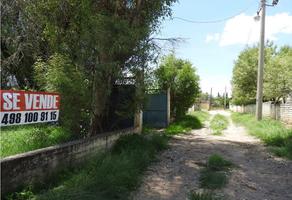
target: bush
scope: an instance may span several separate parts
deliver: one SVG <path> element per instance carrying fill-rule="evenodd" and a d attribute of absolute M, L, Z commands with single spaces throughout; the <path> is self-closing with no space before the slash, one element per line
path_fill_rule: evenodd
<path fill-rule="evenodd" d="M 199 83 L 199 77 L 196 72 L 196 70 L 189 61 L 181 59 L 176 58 L 174 54 L 170 54 L 163 59 L 159 67 L 155 72 L 156 78 L 158 80 L 158 84 L 161 88 L 165 90 L 170 88 L 171 104 L 171 115 L 176 117 L 180 117 L 186 114 L 189 107 L 194 103 L 200 92 Z"/>
<path fill-rule="evenodd" d="M 90 101 L 88 99 L 85 95 L 86 90 L 86 86 L 83 75 L 78 69 L 70 60 L 68 57 L 59 54 L 55 54 L 46 62 L 39 60 L 34 65 L 36 81 L 41 90 L 53 92 L 59 92 L 61 97 L 60 112 L 60 121 L 63 126 L 71 131 L 75 133 L 79 133 L 82 114 L 83 110 Z"/>

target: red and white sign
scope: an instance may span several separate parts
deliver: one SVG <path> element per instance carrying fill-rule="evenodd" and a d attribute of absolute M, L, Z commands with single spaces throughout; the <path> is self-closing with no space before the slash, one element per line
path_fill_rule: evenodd
<path fill-rule="evenodd" d="M 0 106 L 1 113 L 0 118 L 1 122 L 1 126 L 17 125 L 24 124 L 51 122 L 58 121 L 59 115 L 60 100 L 60 96 L 58 93 L 40 92 L 23 91 L 5 90 L 0 90 Z"/>

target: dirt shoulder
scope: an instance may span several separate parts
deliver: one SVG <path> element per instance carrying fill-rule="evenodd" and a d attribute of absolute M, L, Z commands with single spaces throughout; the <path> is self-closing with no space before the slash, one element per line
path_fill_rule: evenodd
<path fill-rule="evenodd" d="M 174 137 L 170 142 L 170 148 L 162 153 L 156 163 L 149 168 L 144 177 L 142 185 L 133 195 L 133 199 L 138 200 L 162 200 L 166 199 L 173 200 L 186 200 L 190 191 L 199 189 L 199 172 L 205 162 L 210 155 L 216 153 L 231 161 L 238 166 L 232 170 L 228 185 L 223 190 L 217 191 L 224 193 L 225 199 L 244 200 L 288 200 L 292 199 L 292 162 L 272 156 L 259 140 L 248 135 L 243 127 L 234 125 L 230 120 L 230 124 L 228 128 L 222 136 L 213 136 L 208 126 L 199 130 L 194 130 L 189 134 Z M 211 111 L 212 116 L 218 113 L 225 115 L 230 119 L 230 114 L 224 111 Z"/>

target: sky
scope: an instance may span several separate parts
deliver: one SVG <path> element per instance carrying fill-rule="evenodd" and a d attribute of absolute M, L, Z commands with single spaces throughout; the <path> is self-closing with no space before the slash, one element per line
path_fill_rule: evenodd
<path fill-rule="evenodd" d="M 191 61 L 196 68 L 200 77 L 200 84 L 202 92 L 210 92 L 212 87 L 215 96 L 219 91 L 222 95 L 226 87 L 230 95 L 231 87 L 232 70 L 236 59 L 241 51 L 249 45 L 254 45 L 259 41 L 260 27 L 260 22 L 256 22 L 254 19 L 258 9 L 260 0 L 179 0 L 179 2 L 174 4 L 172 18 L 168 18 L 163 21 L 161 29 L 157 36 L 163 38 L 184 38 L 184 42 L 179 43 L 175 47 L 175 52 L 178 57 Z M 266 39 L 273 41 L 277 46 L 288 45 L 292 45 L 292 0 L 280 0 L 277 6 L 273 7 L 267 7 L 266 14 Z M 195 21 L 211 21 L 229 18 L 221 23 L 192 23 L 184 21 L 179 18 Z M 267 0 L 270 4 L 273 0 Z M 163 53 L 167 54 L 167 50 Z"/>

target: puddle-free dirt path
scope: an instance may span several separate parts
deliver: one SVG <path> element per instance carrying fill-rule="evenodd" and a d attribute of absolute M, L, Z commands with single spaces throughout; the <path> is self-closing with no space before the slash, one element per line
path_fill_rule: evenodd
<path fill-rule="evenodd" d="M 205 162 L 210 155 L 216 153 L 231 161 L 239 167 L 233 169 L 227 186 L 223 189 L 218 191 L 224 193 L 225 199 L 236 200 L 292 200 L 292 162 L 284 159 L 273 157 L 267 150 L 257 139 L 248 135 L 243 127 L 237 126 L 231 122 L 229 127 L 222 136 L 213 136 L 208 127 L 198 130 L 194 130 L 188 135 L 175 136 L 170 142 L 170 148 L 162 153 L 159 157 L 158 162 L 153 164 L 148 170 L 145 175 L 141 186 L 133 195 L 133 200 L 186 200 L 190 191 L 199 189 L 199 172 Z M 225 111 L 210 111 L 212 115 L 219 113 L 230 117 L 230 113 Z"/>

